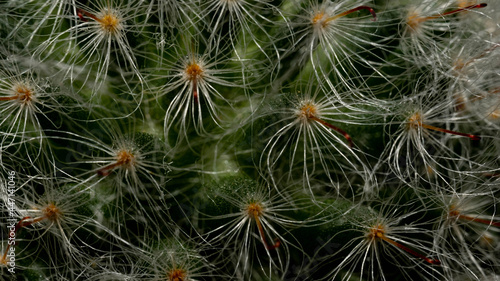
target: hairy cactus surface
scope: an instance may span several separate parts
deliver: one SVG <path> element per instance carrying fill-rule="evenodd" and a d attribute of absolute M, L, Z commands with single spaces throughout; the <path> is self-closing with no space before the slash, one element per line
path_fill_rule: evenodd
<path fill-rule="evenodd" d="M 4 0 L 0 2 L 0 188 L 1 280 L 297 280 L 500 280 L 500 216 L 496 214 L 500 191 L 500 0 L 206 0 Z"/>

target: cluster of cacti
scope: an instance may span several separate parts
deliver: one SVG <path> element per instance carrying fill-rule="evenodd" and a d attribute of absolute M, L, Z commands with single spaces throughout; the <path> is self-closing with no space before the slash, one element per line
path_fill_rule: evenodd
<path fill-rule="evenodd" d="M 29 1 L 9 0 L 0 2 L 0 78 L 1 250 L 0 257 L 1 279 L 42 280 L 500 280 L 500 217 L 496 213 L 500 174 L 500 0 L 281 0 L 39 0 Z"/>

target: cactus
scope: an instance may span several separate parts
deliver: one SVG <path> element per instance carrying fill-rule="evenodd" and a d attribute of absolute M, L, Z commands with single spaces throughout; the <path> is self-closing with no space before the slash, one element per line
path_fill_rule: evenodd
<path fill-rule="evenodd" d="M 1 240 L 0 267 L 2 280 L 349 280 L 495 280 L 499 278 L 500 217 L 496 215 L 500 169 L 498 158 L 500 146 L 500 2 L 495 0 L 394 0 L 286 0 L 280 1 L 206 0 L 79 0 L 17 1 L 0 2 L 0 88 Z"/>

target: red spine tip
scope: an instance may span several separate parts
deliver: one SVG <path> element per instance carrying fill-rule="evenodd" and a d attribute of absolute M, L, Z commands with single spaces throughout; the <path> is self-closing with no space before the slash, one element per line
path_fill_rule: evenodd
<path fill-rule="evenodd" d="M 377 17 L 375 12 L 373 8 L 366 6 L 360 6 L 358 7 L 353 9 L 349 11 L 348 12 L 348 13 L 356 11 L 363 9 L 367 10 L 372 14 L 373 18 L 370 20 L 375 21 L 376 21 Z"/>
<path fill-rule="evenodd" d="M 351 135 L 346 135 L 345 138 L 347 139 L 349 147 L 352 147 L 350 148 L 354 147 L 354 144 L 350 136 Z"/>

